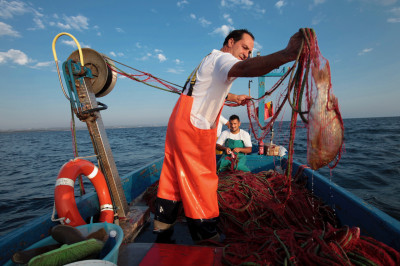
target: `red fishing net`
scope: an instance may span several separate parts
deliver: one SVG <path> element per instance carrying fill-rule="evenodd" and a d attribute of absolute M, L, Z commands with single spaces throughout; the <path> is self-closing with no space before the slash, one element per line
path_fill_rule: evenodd
<path fill-rule="evenodd" d="M 333 94 L 331 80 L 329 62 L 321 55 L 315 33 L 312 29 L 301 29 L 304 37 L 304 41 L 296 61 L 289 71 L 269 90 L 260 98 L 249 101 L 247 107 L 250 127 L 256 140 L 261 142 L 269 133 L 273 124 L 276 120 L 282 121 L 282 111 L 286 103 L 288 102 L 292 110 L 291 122 L 289 131 L 290 135 L 288 142 L 288 154 L 289 160 L 288 173 L 290 173 L 294 150 L 294 141 L 296 132 L 298 116 L 303 120 L 302 126 L 306 125 L 307 131 L 307 162 L 312 169 L 318 169 L 334 161 L 331 168 L 335 167 L 339 159 L 344 137 L 344 128 L 337 100 Z M 258 105 L 263 103 L 270 96 L 276 91 L 274 107 L 277 109 L 275 113 L 265 126 L 261 125 L 258 119 L 257 110 Z"/>
<path fill-rule="evenodd" d="M 220 210 L 220 226 L 225 235 L 223 258 L 224 262 L 231 265 L 248 264 L 255 263 L 261 265 L 277 265 L 286 264 L 311 265 L 398 265 L 400 261 L 400 254 L 392 248 L 380 242 L 368 237 L 360 236 L 360 229 L 356 227 L 341 226 L 337 220 L 333 211 L 306 189 L 304 185 L 301 170 L 296 174 L 289 188 L 286 177 L 274 171 L 267 171 L 255 174 L 247 172 L 226 172 L 219 175 L 218 197 Z"/>
<path fill-rule="evenodd" d="M 318 198 L 305 188 L 305 179 L 300 168 L 294 177 L 289 187 L 285 176 L 271 170 L 258 173 L 236 171 L 224 172 L 219 175 L 218 198 L 220 213 L 220 219 L 219 226 L 225 237 L 223 243 L 204 242 L 204 244 L 218 245 L 223 247 L 223 262 L 230 265 L 279 265 L 283 264 L 300 265 L 400 265 L 400 253 L 385 244 L 366 236 L 362 236 L 359 228 L 340 225 L 332 209 L 327 206 Z M 149 188 L 143 196 L 153 212 L 157 189 L 157 182 Z"/>

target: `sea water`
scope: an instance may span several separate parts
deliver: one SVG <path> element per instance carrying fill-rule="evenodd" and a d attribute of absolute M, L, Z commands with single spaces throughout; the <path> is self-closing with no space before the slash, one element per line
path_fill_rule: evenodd
<path fill-rule="evenodd" d="M 59 171 L 63 164 L 73 159 L 71 131 L 42 131 L 8 132 L 0 133 L 0 235 L 3 235 L 39 216 L 51 212 L 54 201 L 54 186 Z M 344 119 L 345 145 L 339 164 L 332 171 L 327 167 L 317 170 L 324 176 L 400 221 L 400 117 L 385 118 Z M 140 128 L 114 128 L 106 130 L 118 171 L 121 177 L 163 156 L 166 127 L 142 127 Z M 306 164 L 306 130 L 299 121 L 296 133 L 294 159 Z M 79 156 L 92 156 L 94 154 L 92 144 L 87 130 L 78 130 L 77 135 Z M 275 132 L 274 143 L 287 147 L 289 137 L 288 122 L 275 123 Z M 85 191 L 93 191 L 92 185 L 84 177 Z M 243 124 L 242 129 L 249 130 L 249 124 Z M 76 195 L 79 195 L 79 188 L 76 181 Z M 268 144 L 270 135 L 263 141 Z M 95 163 L 94 157 L 87 159 Z"/>

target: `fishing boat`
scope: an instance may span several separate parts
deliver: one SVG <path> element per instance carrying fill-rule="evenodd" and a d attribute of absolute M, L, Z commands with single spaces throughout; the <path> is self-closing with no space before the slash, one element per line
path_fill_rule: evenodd
<path fill-rule="evenodd" d="M 304 169 L 303 173 L 307 179 L 307 186 L 311 191 L 311 185 L 315 194 L 336 210 L 336 214 L 341 223 L 351 226 L 356 226 L 360 228 L 362 233 L 372 237 L 400 251 L 400 222 L 383 212 L 360 199 L 323 176 L 309 169 Z M 150 214 L 148 208 L 141 203 L 138 199 L 148 187 L 158 180 L 161 172 L 162 158 L 158 160 L 132 172 L 121 178 L 123 190 L 135 218 L 133 221 L 139 230 L 132 231 L 132 235 L 125 235 L 125 239 L 135 238 L 134 234 L 138 234 L 140 227 L 146 224 L 149 220 Z M 49 235 L 49 229 L 60 223 L 51 221 L 52 212 L 35 219 L 29 223 L 0 238 L 1 265 L 6 263 L 16 251 L 26 248 Z M 123 245 L 120 249 L 120 256 L 118 260 L 120 265 L 130 264 L 130 262 L 140 262 L 148 253 L 155 260 L 153 249 L 157 249 L 158 259 L 167 254 L 176 259 L 176 253 L 182 254 L 183 247 L 176 248 L 173 244 L 134 243 Z M 280 165 L 284 170 L 288 161 L 285 157 L 279 160 L 272 156 L 250 154 L 247 158 L 247 164 L 251 171 L 256 172 L 274 169 Z M 96 192 L 92 192 L 78 199 L 77 205 L 83 218 L 87 220 L 99 213 L 100 209 Z M 196 246 L 186 246 L 187 254 L 186 259 L 199 259 L 190 256 L 191 248 Z M 294 162 L 293 172 L 297 171 L 301 164 Z M 163 253 L 159 252 L 160 246 L 164 248 Z M 204 254 L 208 254 L 210 250 L 204 250 Z M 190 242 L 187 232 L 185 238 Z M 217 253 L 211 252 L 216 257 Z"/>
<path fill-rule="evenodd" d="M 118 265 L 149 265 L 167 264 L 182 260 L 187 264 L 220 265 L 223 254 L 223 248 L 212 246 L 198 246 L 193 243 L 185 226 L 185 221 L 181 221 L 176 226 L 180 233 L 175 233 L 176 238 L 176 244 L 167 244 L 153 243 L 155 237 L 151 235 L 151 213 L 149 207 L 143 201 L 143 195 L 149 187 L 159 180 L 163 161 L 163 157 L 122 177 L 119 177 L 101 118 L 100 112 L 106 109 L 105 105 L 97 102 L 96 97 L 106 96 L 112 89 L 116 81 L 116 77 L 110 69 L 102 55 L 91 49 L 81 49 L 78 42 L 71 36 L 76 41 L 78 48 L 63 65 L 63 70 L 68 88 L 68 93 L 64 92 L 74 108 L 78 117 L 86 122 L 92 139 L 99 163 L 99 167 L 106 177 L 109 189 L 113 199 L 114 207 L 117 211 L 114 220 L 122 228 L 124 236 L 123 243 L 119 249 Z M 400 222 L 374 207 L 337 185 L 327 178 L 295 161 L 290 165 L 290 171 L 292 175 L 300 172 L 306 188 L 333 210 L 340 224 L 359 228 L 361 234 L 375 239 L 400 252 Z M 0 237 L 0 264 L 13 265 L 10 259 L 15 252 L 26 249 L 50 235 L 50 229 L 60 223 L 54 217 L 54 213 L 50 209 L 47 214 L 39 217 L 5 235 Z M 248 168 L 254 173 L 258 173 L 269 170 L 284 171 L 288 168 L 289 160 L 287 156 L 280 157 L 258 154 L 256 146 L 252 153 L 246 156 Z M 92 192 L 76 198 L 76 204 L 82 218 L 87 222 L 99 216 L 100 210 L 99 198 L 97 192 Z M 94 67 L 88 70 L 85 66 L 84 60 Z M 55 43 L 58 35 L 53 42 L 53 52 Z"/>

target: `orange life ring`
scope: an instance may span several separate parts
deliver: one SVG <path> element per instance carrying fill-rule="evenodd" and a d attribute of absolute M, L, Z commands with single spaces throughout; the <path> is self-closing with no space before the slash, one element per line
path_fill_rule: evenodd
<path fill-rule="evenodd" d="M 70 161 L 63 165 L 57 177 L 55 191 L 55 205 L 59 219 L 63 217 L 62 223 L 72 226 L 76 226 L 85 225 L 86 223 L 81 216 L 76 205 L 74 193 L 74 184 L 77 177 L 81 174 L 87 176 L 94 186 L 97 193 L 100 205 L 100 222 L 104 222 L 113 223 L 114 215 L 113 207 L 108 187 L 103 174 L 101 172 L 94 164 L 86 160 L 78 159 Z"/>

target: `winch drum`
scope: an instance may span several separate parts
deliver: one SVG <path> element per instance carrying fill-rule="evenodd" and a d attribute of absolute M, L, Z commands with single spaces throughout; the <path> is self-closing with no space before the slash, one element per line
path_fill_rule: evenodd
<path fill-rule="evenodd" d="M 91 80 L 91 86 L 94 93 L 97 98 L 105 96 L 111 92 L 115 85 L 117 78 L 117 73 L 111 70 L 111 68 L 107 64 L 114 66 L 113 62 L 107 59 L 108 57 L 90 48 L 82 48 L 83 58 L 84 62 L 84 66 L 88 68 L 92 71 L 93 78 Z M 70 58 L 76 62 L 80 62 L 79 56 L 79 52 L 80 51 L 76 50 L 68 57 L 68 61 Z"/>

